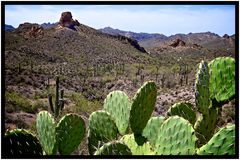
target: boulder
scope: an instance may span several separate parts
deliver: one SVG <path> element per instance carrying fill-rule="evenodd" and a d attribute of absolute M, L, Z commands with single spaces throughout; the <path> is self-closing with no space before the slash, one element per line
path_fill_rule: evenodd
<path fill-rule="evenodd" d="M 71 12 L 66 11 L 68 12 L 63 12 L 61 15 L 59 22 L 59 25 L 62 27 L 67 27 L 71 29 L 74 29 L 75 31 L 75 26 L 79 26 L 80 24 L 77 20 L 73 20 Z"/>
<path fill-rule="evenodd" d="M 184 46 L 187 44 L 185 42 L 180 39 L 177 39 L 173 41 L 170 45 L 170 46 L 175 47 Z"/>

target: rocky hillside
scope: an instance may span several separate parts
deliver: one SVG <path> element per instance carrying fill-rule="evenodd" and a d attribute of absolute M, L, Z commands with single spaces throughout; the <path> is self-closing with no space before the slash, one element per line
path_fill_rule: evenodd
<path fill-rule="evenodd" d="M 222 52 L 231 52 L 231 53 L 235 52 L 235 35 L 225 35 L 222 37 L 214 33 L 208 32 L 196 33 L 182 34 L 178 34 L 170 36 L 169 37 L 162 34 L 157 34 L 141 33 L 137 33 L 129 31 L 123 31 L 118 29 L 114 29 L 110 27 L 107 27 L 99 30 L 103 32 L 114 35 L 121 35 L 129 37 L 138 41 L 140 45 L 146 49 L 150 49 L 150 50 L 164 46 L 167 42 L 167 44 L 178 39 L 179 39 L 189 44 L 203 46 L 201 47 L 206 47 L 206 49 Z"/>
<path fill-rule="evenodd" d="M 119 90 L 124 91 L 131 99 L 139 88 L 145 82 L 150 80 L 155 82 L 157 86 L 157 100 L 153 116 L 165 115 L 170 106 L 177 102 L 187 101 L 195 105 L 195 94 L 193 89 L 196 71 L 198 63 L 203 59 L 207 61 L 222 55 L 227 55 L 231 52 L 220 52 L 218 48 L 211 49 L 210 47 L 216 45 L 220 39 L 227 44 L 235 38 L 226 34 L 223 38 L 213 34 L 195 34 L 190 36 L 180 35 L 169 37 L 159 34 L 135 33 L 131 32 L 123 33 L 105 33 L 85 25 L 78 21 L 73 19 L 71 12 L 63 12 L 60 17 L 57 23 L 34 24 L 27 22 L 22 23 L 14 30 L 4 32 L 4 43 L 5 47 L 4 56 L 4 64 L 5 98 L 4 111 L 5 129 L 22 128 L 29 129 L 33 132 L 36 132 L 36 114 L 42 110 L 49 110 L 49 104 L 48 99 L 51 94 L 54 101 L 55 95 L 55 78 L 58 74 L 60 81 L 60 89 L 64 89 L 64 108 L 61 114 L 72 113 L 80 114 L 86 122 L 90 114 L 94 111 L 102 109 L 104 100 L 111 91 Z M 233 114 L 234 105 L 231 106 L 225 117 L 220 122 L 223 124 L 234 120 L 235 114 Z M 84 155 L 88 154 L 87 145 L 87 139 L 85 139 L 82 146 L 73 154 Z M 227 50 L 227 46 L 223 45 L 222 48 Z M 209 43 L 203 43 L 205 38 Z M 144 44 L 148 46 L 145 49 Z"/>

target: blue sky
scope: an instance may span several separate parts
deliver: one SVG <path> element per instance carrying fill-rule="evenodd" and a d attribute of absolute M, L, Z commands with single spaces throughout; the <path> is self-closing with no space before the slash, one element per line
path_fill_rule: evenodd
<path fill-rule="evenodd" d="M 234 34 L 235 30 L 235 9 L 233 5 L 5 5 L 5 23 L 13 25 L 15 27 L 24 22 L 39 23 L 49 22 L 53 23 L 58 21 L 62 11 L 72 11 L 73 19 L 77 19 L 81 23 L 97 29 L 109 26 L 113 28 L 117 28 L 122 30 L 138 32 L 157 33 L 164 34 L 168 36 L 179 33 L 184 33 L 186 34 L 190 32 L 194 33 L 199 32 L 205 32 L 209 31 L 222 35 L 226 33 L 230 35 Z"/>

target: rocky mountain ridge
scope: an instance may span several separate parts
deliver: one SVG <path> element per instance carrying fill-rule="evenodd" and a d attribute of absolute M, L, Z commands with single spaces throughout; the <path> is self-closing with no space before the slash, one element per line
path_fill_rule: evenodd
<path fill-rule="evenodd" d="M 235 40 L 235 34 L 230 36 L 226 34 L 222 37 L 217 34 L 210 32 L 195 33 L 181 34 L 177 34 L 169 36 L 166 36 L 162 34 L 158 34 L 154 33 L 153 34 L 147 33 L 137 33 L 129 31 L 123 31 L 118 29 L 114 29 L 110 27 L 106 27 L 104 28 L 99 30 L 105 33 L 107 33 L 113 35 L 121 35 L 132 38 L 137 40 L 141 46 L 147 49 L 152 49 L 156 47 L 159 47 L 177 40 L 178 39 L 192 45 L 197 45 L 206 47 L 210 49 L 217 48 L 215 47 L 220 47 L 223 45 L 228 48 L 234 48 L 235 46 L 234 42 Z"/>

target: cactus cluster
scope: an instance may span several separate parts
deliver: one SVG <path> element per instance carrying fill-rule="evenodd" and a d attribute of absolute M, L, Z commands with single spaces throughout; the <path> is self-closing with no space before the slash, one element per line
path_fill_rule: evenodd
<path fill-rule="evenodd" d="M 46 111 L 42 111 L 38 114 L 37 119 L 37 128 L 38 136 L 41 146 L 42 144 L 43 149 L 48 155 L 52 155 L 57 153 L 57 150 L 60 154 L 65 155 L 67 155 L 72 153 L 78 146 L 81 142 L 84 137 L 85 133 L 85 125 L 84 121 L 79 115 L 75 114 L 68 114 L 62 117 L 60 121 L 56 124 L 50 113 Z"/>
<path fill-rule="evenodd" d="M 56 124 L 54 119 L 50 113 L 46 111 L 42 111 L 38 113 L 36 121 L 37 136 L 32 135 L 29 131 L 17 129 L 6 133 L 4 139 L 4 144 L 6 147 L 6 153 L 8 153 L 11 158 L 11 156 L 22 155 L 24 156 L 29 155 L 54 155 L 58 153 L 62 155 L 69 155 L 78 147 L 85 135 L 85 124 L 83 120 L 79 115 L 75 114 L 68 114 L 61 118 L 61 120 Z"/>
<path fill-rule="evenodd" d="M 198 112 L 197 114 L 191 109 L 193 108 L 190 103 L 187 107 L 180 107 L 178 103 L 174 104 L 168 111 L 168 115 L 178 115 L 188 120 L 192 123 L 196 132 L 196 136 L 198 137 L 198 141 L 197 145 L 201 146 L 207 143 L 211 138 L 214 134 L 216 128 L 217 118 L 221 111 L 221 106 L 235 96 L 235 59 L 228 57 L 220 57 L 215 59 L 208 63 L 209 62 L 202 61 L 199 65 L 198 70 L 196 75 L 195 88 L 195 101 Z"/>
<path fill-rule="evenodd" d="M 229 66 L 234 66 L 234 63 L 230 64 L 228 59 L 226 63 L 223 56 L 222 58 L 216 59 L 209 63 L 203 61 L 200 63 L 196 77 L 195 90 L 197 114 L 192 104 L 187 102 L 180 102 L 173 105 L 167 112 L 168 117 L 154 117 L 150 118 L 154 108 L 156 100 L 157 92 L 156 86 L 154 82 L 146 82 L 137 92 L 131 102 L 131 107 L 129 108 L 125 98 L 121 97 L 123 95 L 126 97 L 122 92 L 110 93 L 105 100 L 105 103 L 111 103 L 109 104 L 104 104 L 104 109 L 108 112 L 114 123 L 119 124 L 123 115 L 128 115 L 128 109 L 130 109 L 129 118 L 129 132 L 134 134 L 124 135 L 120 140 L 129 147 L 133 155 L 184 155 L 207 154 L 234 154 L 235 151 L 234 146 L 235 145 L 234 140 L 235 133 L 233 127 L 225 127 L 228 129 L 220 129 L 220 132 L 215 133 L 219 107 L 216 107 L 213 99 L 215 99 L 219 102 L 217 98 L 211 98 L 212 93 L 210 89 L 212 85 L 211 79 L 213 74 L 214 67 L 216 67 L 210 63 L 216 63 L 219 61 L 229 68 L 228 70 L 233 76 L 234 68 Z M 234 97 L 234 93 L 228 91 L 228 98 Z M 118 130 L 117 135 L 120 131 L 120 125 L 116 125 Z M 112 95 L 119 93 L 119 99 Z M 228 146 L 222 144 L 227 140 L 229 144 Z M 96 150 L 98 151 L 104 144 L 103 142 Z M 231 79 L 231 83 L 233 83 L 235 79 Z M 127 109 L 123 113 L 122 108 Z M 123 122 L 127 123 L 127 117 Z M 215 95 L 220 95 L 220 93 L 215 93 Z M 124 131 L 121 131 L 121 135 L 123 135 Z M 221 137 L 221 139 L 215 138 L 217 137 Z M 124 105 L 120 106 L 120 104 L 126 104 Z M 225 137 L 229 135 L 228 139 Z"/>
<path fill-rule="evenodd" d="M 235 91 L 230 84 L 234 85 L 234 61 L 230 58 L 222 58 L 215 59 L 209 63 L 202 61 L 199 66 L 196 78 L 195 89 L 197 114 L 193 108 L 193 105 L 187 102 L 180 102 L 173 105 L 167 112 L 167 117 L 151 117 L 157 98 L 157 88 L 155 83 L 151 81 L 144 83 L 131 100 L 123 91 L 114 91 L 109 94 L 104 101 L 103 110 L 93 112 L 89 118 L 88 137 L 88 147 L 90 155 L 197 155 L 231 155 L 235 154 L 235 125 L 232 124 L 222 128 L 216 133 L 216 122 L 220 105 L 235 96 Z M 11 155 L 22 154 L 33 154 L 40 155 L 45 154 L 50 155 L 54 154 L 69 155 L 79 146 L 85 135 L 86 126 L 83 120 L 78 114 L 68 114 L 62 117 L 57 124 L 51 114 L 46 111 L 41 111 L 37 116 L 36 124 L 37 126 L 37 137 L 23 130 L 16 130 L 6 133 L 4 143 L 7 147 L 7 153 Z M 221 90 L 213 89 L 213 86 L 220 85 L 220 82 L 225 84 L 221 84 L 225 87 L 229 87 L 230 91 L 224 92 Z M 223 80 L 212 81 L 217 78 L 224 78 Z M 221 67 L 228 67 L 222 70 Z M 225 77 L 229 74 L 230 78 Z"/>

